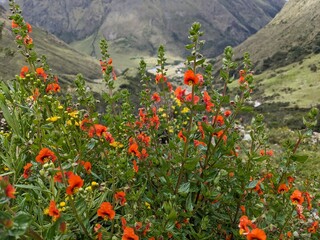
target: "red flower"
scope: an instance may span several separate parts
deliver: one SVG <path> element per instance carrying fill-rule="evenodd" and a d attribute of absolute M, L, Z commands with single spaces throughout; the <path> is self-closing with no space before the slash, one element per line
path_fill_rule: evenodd
<path fill-rule="evenodd" d="M 139 240 L 139 236 L 136 235 L 133 228 L 127 227 L 124 229 L 124 233 L 122 237 L 122 240 Z"/>
<path fill-rule="evenodd" d="M 167 81 L 167 77 L 166 77 L 160 73 L 156 74 L 156 75 L 155 79 L 157 84 L 162 81 L 165 82 Z"/>
<path fill-rule="evenodd" d="M 193 98 L 193 104 L 197 104 L 199 102 L 200 98 L 198 96 L 194 95 Z M 188 102 L 192 102 L 192 94 L 191 93 L 187 95 L 186 96 L 185 100 Z"/>
<path fill-rule="evenodd" d="M 278 188 L 278 193 L 282 193 L 281 194 L 285 192 L 288 192 L 289 190 L 289 189 L 285 183 L 281 184 Z"/>
<path fill-rule="evenodd" d="M 51 200 L 50 202 L 49 209 L 49 216 L 51 216 L 53 220 L 54 221 L 55 221 L 60 217 L 60 213 L 57 207 L 56 208 L 56 204 L 55 201 Z"/>
<path fill-rule="evenodd" d="M 297 204 L 301 205 L 304 201 L 304 199 L 302 195 L 302 192 L 298 191 L 300 190 L 295 190 L 290 197 L 291 200 L 293 204 Z"/>
<path fill-rule="evenodd" d="M 155 93 L 153 94 L 151 99 L 156 102 L 160 102 L 161 100 L 161 98 L 159 94 L 157 93 Z"/>
<path fill-rule="evenodd" d="M 256 228 L 252 230 L 247 236 L 247 240 L 266 240 L 267 238 L 267 237 L 264 231 L 258 228 Z"/>
<path fill-rule="evenodd" d="M 125 192 L 121 191 L 119 192 L 117 192 L 114 196 L 115 200 L 119 202 L 120 202 L 120 203 L 123 207 L 126 201 L 125 196 L 126 195 Z"/>
<path fill-rule="evenodd" d="M 57 83 L 50 83 L 52 84 L 48 84 L 46 88 L 46 92 L 48 93 L 59 92 L 61 88 L 59 84 Z"/>
<path fill-rule="evenodd" d="M 229 110 L 225 110 L 224 115 L 226 117 L 228 117 L 233 113 Z"/>
<path fill-rule="evenodd" d="M 49 161 L 50 159 L 53 163 L 57 158 L 53 152 L 49 149 L 48 148 L 44 148 L 42 149 L 41 149 L 39 153 L 36 157 L 36 161 L 42 164 L 43 164 Z"/>
<path fill-rule="evenodd" d="M 33 164 L 32 163 L 28 163 L 23 167 L 24 169 L 23 177 L 26 179 L 30 176 L 31 171 L 30 167 L 31 168 Z"/>
<path fill-rule="evenodd" d="M 5 194 L 7 197 L 12 199 L 15 198 L 14 194 L 16 193 L 15 190 L 15 188 L 10 184 L 8 184 L 5 189 Z"/>
<path fill-rule="evenodd" d="M 62 172 L 60 171 L 56 173 L 54 177 L 54 182 L 60 182 L 61 184 L 62 180 Z M 65 172 L 64 173 L 66 178 L 69 179 L 71 175 L 72 177 L 73 173 L 74 172 L 69 171 Z"/>
<path fill-rule="evenodd" d="M 178 132 L 178 137 L 184 141 L 185 143 L 187 140 L 186 135 L 185 137 L 182 131 L 183 130 L 180 130 L 179 134 Z"/>
<path fill-rule="evenodd" d="M 68 180 L 68 182 L 69 186 L 67 187 L 66 192 L 69 195 L 71 195 L 77 192 L 78 189 L 82 187 L 84 183 L 83 179 L 81 179 L 81 177 L 77 175 L 72 174 Z"/>
<path fill-rule="evenodd" d="M 178 87 L 177 87 L 174 93 L 177 99 L 181 101 L 184 101 L 185 92 L 186 90 L 181 88 L 180 86 Z"/>
<path fill-rule="evenodd" d="M 311 233 L 316 233 L 318 228 L 319 223 L 317 222 L 319 221 L 314 221 L 316 222 L 313 222 L 311 226 L 308 228 L 308 232 Z"/>
<path fill-rule="evenodd" d="M 307 206 L 308 210 L 310 210 L 312 209 L 312 205 L 311 200 L 312 199 L 309 193 L 308 192 L 304 192 L 303 194 L 306 198 L 308 204 L 308 208 Z"/>
<path fill-rule="evenodd" d="M 89 137 L 93 137 L 95 135 L 99 137 L 103 136 L 103 134 L 107 133 L 107 127 L 103 125 L 99 124 L 95 124 L 89 128 L 89 132 L 88 133 Z"/>
<path fill-rule="evenodd" d="M 29 68 L 27 66 L 23 66 L 21 69 L 20 73 L 20 77 L 23 78 L 25 78 L 27 73 L 29 72 Z"/>
<path fill-rule="evenodd" d="M 187 85 L 197 85 L 199 83 L 199 79 L 197 75 L 192 71 L 194 70 L 187 70 L 184 75 L 184 83 Z"/>
<path fill-rule="evenodd" d="M 121 217 L 122 230 L 124 230 L 126 227 L 127 222 L 125 218 L 123 217 Z"/>
<path fill-rule="evenodd" d="M 111 219 L 110 220 L 114 219 L 115 215 L 115 211 L 113 209 L 112 204 L 111 206 L 110 202 L 103 202 L 100 207 L 97 211 L 97 215 L 101 217 L 105 220 Z"/>

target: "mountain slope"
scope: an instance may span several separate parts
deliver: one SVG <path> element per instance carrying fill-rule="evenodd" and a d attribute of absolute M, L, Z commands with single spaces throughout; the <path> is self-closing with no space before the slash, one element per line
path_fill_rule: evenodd
<path fill-rule="evenodd" d="M 245 52 L 249 52 L 256 67 L 259 72 L 269 68 L 275 68 L 285 66 L 291 63 L 302 60 L 307 55 L 320 52 L 320 0 L 289 0 L 278 15 L 268 24 L 258 32 L 250 37 L 236 48 L 235 51 L 240 57 Z"/>
<path fill-rule="evenodd" d="M 94 55 L 98 55 L 97 43 L 102 35 L 115 47 L 115 52 L 126 53 L 137 50 L 154 55 L 159 45 L 164 44 L 169 51 L 179 55 L 184 53 L 184 44 L 188 42 L 187 37 L 187 31 L 194 21 L 198 21 L 203 25 L 203 29 L 206 33 L 205 38 L 207 39 L 206 50 L 207 55 L 214 56 L 222 52 L 223 48 L 227 45 L 235 46 L 257 31 L 272 19 L 282 7 L 286 0 L 163 0 L 123 0 L 119 1 L 105 0 L 57 0 L 53 1 L 47 0 L 40 1 L 32 0 L 20 1 L 27 20 L 48 30 L 69 43 L 79 41 L 74 46 L 82 47 L 81 50 Z M 86 48 L 82 42 L 85 38 Z"/>
<path fill-rule="evenodd" d="M 42 55 L 46 55 L 48 63 L 52 69 L 52 72 L 58 74 L 61 81 L 72 81 L 77 73 L 81 73 L 87 80 L 92 79 L 100 78 L 100 68 L 98 61 L 87 55 L 78 52 L 56 37 L 49 33 L 33 26 L 33 31 L 31 34 L 35 44 L 35 48 L 39 57 Z M 3 28 L 1 32 L 0 45 L 0 78 L 5 80 L 10 79 L 20 72 L 21 67 L 26 64 L 23 57 L 19 53 L 14 41 L 14 36 L 11 30 L 11 24 L 6 13 L 3 8 L 1 8 L 0 23 L 3 24 Z"/>

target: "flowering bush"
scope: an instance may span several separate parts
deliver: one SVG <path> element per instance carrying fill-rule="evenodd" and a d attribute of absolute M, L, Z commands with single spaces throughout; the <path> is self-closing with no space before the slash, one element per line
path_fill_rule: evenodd
<path fill-rule="evenodd" d="M 84 79 L 79 75 L 75 81 L 76 87 L 75 96 L 64 94 L 57 77 L 51 73 L 44 57 L 39 58 L 34 50 L 31 27 L 20 14 L 19 6 L 10 0 L 12 29 L 16 37 L 16 41 L 27 63 L 13 81 L 1 83 L 0 106 L 9 127 L 8 131 L 1 134 L 1 165 L 5 170 L 0 177 L 0 231 L 4 238 L 39 239 L 158 239 L 294 239 L 319 239 L 318 226 L 318 182 L 300 179 L 295 167 L 308 158 L 297 151 L 300 143 L 312 134 L 312 128 L 316 123 L 317 110 L 313 108 L 304 119 L 307 128 L 298 132 L 297 140 L 288 141 L 282 150 L 272 150 L 261 114 L 253 118 L 250 128 L 250 141 L 243 141 L 239 125 L 239 113 L 249 110 L 246 104 L 254 88 L 249 55 L 245 54 L 239 75 L 231 75 L 238 67 L 232 60 L 233 54 L 231 47 L 225 49 L 223 63 L 219 79 L 223 85 L 222 89 L 217 89 L 212 67 L 200 53 L 203 43 L 199 23 L 194 23 L 189 32 L 190 44 L 185 47 L 192 53 L 187 57 L 185 74 L 180 86 L 173 86 L 167 76 L 165 52 L 163 47 L 159 47 L 157 73 L 154 79 L 147 73 L 145 61 L 141 61 L 139 69 L 141 80 L 140 106 L 137 112 L 129 101 L 128 90 L 114 91 L 115 74 L 106 41 L 101 41 L 102 58 L 100 62 L 103 78 L 109 90 L 105 95 L 106 110 L 102 114 L 95 111 L 96 103 L 92 93 L 87 91 Z M 239 85 L 238 94 L 232 98 L 228 92 L 228 84 L 237 80 Z"/>

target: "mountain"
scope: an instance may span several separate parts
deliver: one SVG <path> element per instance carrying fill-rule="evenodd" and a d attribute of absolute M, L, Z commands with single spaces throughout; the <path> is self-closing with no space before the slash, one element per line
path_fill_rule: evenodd
<path fill-rule="evenodd" d="M 289 0 L 284 6 L 282 10 L 276 15 L 274 19 L 258 32 L 250 37 L 245 41 L 235 48 L 235 52 L 240 56 L 245 52 L 249 52 L 255 65 L 256 70 L 260 72 L 266 69 L 282 67 L 287 65 L 304 59 L 307 55 L 320 53 L 320 0 Z"/>
<path fill-rule="evenodd" d="M 86 80 L 91 80 L 101 78 L 99 62 L 93 58 L 87 55 L 81 53 L 72 48 L 64 42 L 48 32 L 33 26 L 33 30 L 31 34 L 35 44 L 35 49 L 37 52 L 39 57 L 46 55 L 48 63 L 52 69 L 53 74 L 59 74 L 59 79 L 63 82 L 72 81 L 77 73 L 82 73 Z M 11 30 L 11 21 L 8 20 L 8 14 L 0 4 L 0 16 L 1 32 L 0 39 L 0 79 L 8 80 L 13 78 L 17 74 L 19 74 L 21 67 L 26 64 L 23 57 L 20 53 L 14 41 L 15 37 Z"/>
<path fill-rule="evenodd" d="M 249 52 L 253 63 L 255 75 L 256 88 L 253 95 L 253 100 L 261 104 L 256 110 L 264 113 L 270 126 L 289 126 L 292 128 L 299 128 L 303 127 L 302 116 L 312 107 L 316 107 L 320 108 L 320 85 L 319 81 L 320 61 L 320 0 L 289 0 L 271 22 L 255 34 L 250 37 L 234 49 L 236 55 L 236 59 L 240 59 L 244 52 Z M 318 124 L 318 131 L 320 131 L 320 124 Z"/>
<path fill-rule="evenodd" d="M 164 0 L 76 0 L 41 0 L 20 0 L 24 15 L 29 22 L 45 29 L 77 48 L 92 55 L 99 55 L 98 43 L 103 35 L 112 45 L 111 51 L 124 55 L 136 56 L 138 52 L 142 55 L 155 55 L 157 49 L 160 44 L 164 44 L 169 52 L 180 56 L 184 54 L 184 46 L 187 42 L 188 30 L 193 22 L 198 21 L 202 24 L 207 42 L 206 47 L 206 55 L 215 56 L 221 53 L 224 47 L 228 45 L 236 46 L 264 26 L 277 14 L 284 4 L 286 0 Z"/>

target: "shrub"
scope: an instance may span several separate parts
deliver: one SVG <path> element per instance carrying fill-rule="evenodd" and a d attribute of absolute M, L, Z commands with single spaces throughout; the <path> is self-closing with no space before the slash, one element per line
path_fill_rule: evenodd
<path fill-rule="evenodd" d="M 233 52 L 230 47 L 225 48 L 223 63 L 220 73 L 223 89 L 217 89 L 213 83 L 213 68 L 200 53 L 203 43 L 200 23 L 194 23 L 189 32 L 190 44 L 185 47 L 192 53 L 187 57 L 185 74 L 181 86 L 173 87 L 167 75 L 164 46 L 159 47 L 156 79 L 151 79 L 146 70 L 145 62 L 141 61 L 139 69 L 141 80 L 140 106 L 136 113 L 134 107 L 129 101 L 129 92 L 125 89 L 114 91 L 115 75 L 106 40 L 102 40 L 100 45 L 102 57 L 100 61 L 103 79 L 109 90 L 104 96 L 106 107 L 104 113 L 97 113 L 95 96 L 85 87 L 84 79 L 79 75 L 76 80 L 76 96 L 64 95 L 57 76 L 52 75 L 44 58 L 38 63 L 31 36 L 31 26 L 26 23 L 20 13 L 19 7 L 11 0 L 13 31 L 27 63 L 13 81 L 1 84 L 0 105 L 10 130 L 1 134 L 1 164 L 5 171 L 0 178 L 1 193 L 0 224 L 2 237 L 9 238 L 48 239 L 264 239 L 283 239 L 295 236 L 301 239 L 318 239 L 318 195 L 318 183 L 314 181 L 312 187 L 296 174 L 296 166 L 308 158 L 297 151 L 300 143 L 312 134 L 312 128 L 316 123 L 317 110 L 313 108 L 304 119 L 306 129 L 299 132 L 296 140 L 286 141 L 283 150 L 273 150 L 268 143 L 268 134 L 265 130 L 262 115 L 257 114 L 248 127 L 251 141 L 243 141 L 238 116 L 241 112 L 251 110 L 246 105 L 254 88 L 249 55 L 245 53 L 243 67 L 237 78 L 240 94 L 231 99 L 227 91 L 228 84 L 235 80 L 229 73 L 237 67 L 232 60 Z"/>

